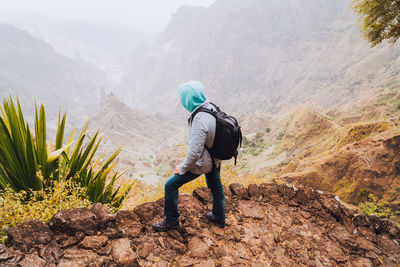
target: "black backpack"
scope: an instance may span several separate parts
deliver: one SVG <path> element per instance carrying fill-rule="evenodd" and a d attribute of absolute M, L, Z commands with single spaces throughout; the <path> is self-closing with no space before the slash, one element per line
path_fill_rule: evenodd
<path fill-rule="evenodd" d="M 241 127 L 239 125 L 237 121 L 234 117 L 228 115 L 222 111 L 221 111 L 219 107 L 212 103 L 211 104 L 215 107 L 216 111 L 201 107 L 194 112 L 189 119 L 189 124 L 192 122 L 197 113 L 201 112 L 205 112 L 210 114 L 216 118 L 216 131 L 214 140 L 212 148 L 205 147 L 213 158 L 224 160 L 235 158 L 235 166 L 237 161 L 238 151 L 238 147 L 241 147 L 242 137 Z"/>

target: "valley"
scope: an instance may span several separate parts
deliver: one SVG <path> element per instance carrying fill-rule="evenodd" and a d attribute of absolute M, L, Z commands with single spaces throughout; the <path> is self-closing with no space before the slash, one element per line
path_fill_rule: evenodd
<path fill-rule="evenodd" d="M 141 189 L 158 192 L 163 190 L 160 186 L 184 157 L 187 146 L 187 113 L 180 104 L 177 91 L 180 84 L 189 80 L 200 80 L 205 84 L 207 97 L 240 121 L 245 136 L 237 167 L 231 162 L 225 162 L 228 177 L 231 170 L 246 184 L 246 180 L 269 181 L 310 186 L 337 194 L 344 201 L 356 205 L 367 201 L 370 193 L 397 209 L 400 202 L 397 137 L 400 133 L 399 123 L 400 107 L 400 48 L 398 44 L 382 44 L 374 48 L 360 38 L 360 34 L 355 25 L 356 19 L 349 8 L 349 1 L 341 0 L 330 2 L 319 0 L 288 1 L 286 6 L 271 0 L 228 1 L 218 0 L 208 8 L 183 6 L 173 15 L 167 27 L 160 34 L 149 36 L 133 29 L 118 29 L 73 23 L 35 14 L 26 15 L 32 23 L 23 22 L 24 13 L 6 13 L 2 20 L 14 25 L 0 24 L 0 91 L 2 96 L 18 95 L 26 111 L 32 116 L 34 99 L 46 105 L 51 123 L 47 124 L 51 131 L 60 108 L 69 115 L 68 130 L 75 124 L 79 129 L 90 116 L 89 136 L 99 129 L 104 138 L 98 152 L 109 156 L 119 147 L 123 147 L 117 167 L 127 181 L 138 179 Z M 82 37 L 90 32 L 95 41 Z M 114 37 L 115 44 L 103 36 Z"/>

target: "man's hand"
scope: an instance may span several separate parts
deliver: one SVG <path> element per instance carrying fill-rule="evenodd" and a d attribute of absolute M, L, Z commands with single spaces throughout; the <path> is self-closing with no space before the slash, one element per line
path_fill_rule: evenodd
<path fill-rule="evenodd" d="M 179 174 L 179 165 L 176 165 L 174 174 L 180 175 Z"/>

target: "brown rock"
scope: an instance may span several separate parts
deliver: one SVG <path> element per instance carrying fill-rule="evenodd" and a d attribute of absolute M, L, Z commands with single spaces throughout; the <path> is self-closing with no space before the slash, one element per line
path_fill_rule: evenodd
<path fill-rule="evenodd" d="M 233 197 L 232 193 L 227 187 L 223 186 L 223 192 L 224 190 L 225 197 L 232 198 Z"/>
<path fill-rule="evenodd" d="M 361 237 L 357 237 L 355 241 L 355 247 L 358 248 L 365 250 L 367 252 L 372 252 L 378 255 L 382 254 L 381 253 L 381 250 L 378 248 L 371 242 L 366 239 Z"/>
<path fill-rule="evenodd" d="M 97 218 L 100 222 L 100 227 L 104 227 L 105 225 L 111 221 L 115 220 L 115 215 L 113 215 L 110 209 L 106 206 L 99 203 L 97 203 L 89 210 L 92 212 L 96 215 Z"/>
<path fill-rule="evenodd" d="M 140 258 L 147 258 L 148 256 L 156 247 L 155 243 L 151 240 L 145 240 L 141 242 L 140 243 L 137 248 L 137 253 Z"/>
<path fill-rule="evenodd" d="M 222 228 L 215 225 L 212 226 L 213 231 L 216 235 L 221 237 L 225 234 L 225 230 Z"/>
<path fill-rule="evenodd" d="M 20 250 L 27 253 L 31 249 L 39 245 L 46 245 L 52 240 L 53 234 L 50 229 L 47 225 L 37 220 L 30 220 L 17 226 L 12 228 L 7 231 L 8 242 L 15 248 Z"/>
<path fill-rule="evenodd" d="M 185 194 L 186 195 L 181 195 L 179 198 L 179 202 L 178 207 L 182 215 L 197 214 L 197 217 L 204 213 L 204 206 L 202 202 L 195 197 L 194 196 Z M 188 216 L 188 218 L 189 218 L 193 216 Z"/>
<path fill-rule="evenodd" d="M 295 201 L 296 201 L 300 204 L 305 206 L 309 204 L 308 203 L 314 199 L 316 194 L 311 188 L 304 187 L 300 187 L 296 192 L 295 196 L 293 197 Z"/>
<path fill-rule="evenodd" d="M 212 203 L 213 199 L 212 198 L 211 190 L 209 188 L 203 187 L 202 187 L 195 189 L 193 192 L 193 196 L 194 196 L 198 199 L 203 203 L 205 204 L 208 203 Z"/>
<path fill-rule="evenodd" d="M 186 251 L 186 247 L 183 243 L 176 239 L 167 237 L 164 242 L 167 247 L 175 251 L 180 254 L 184 254 Z"/>
<path fill-rule="evenodd" d="M 72 249 L 67 249 L 58 266 L 63 267 L 87 266 L 90 264 L 95 264 L 98 262 L 104 260 L 95 253 L 91 251 L 78 249 L 74 248 L 70 248 Z"/>
<path fill-rule="evenodd" d="M 215 267 L 215 264 L 213 259 L 209 259 L 209 260 L 199 263 L 198 263 L 193 266 L 198 267 Z"/>
<path fill-rule="evenodd" d="M 265 215 L 264 214 L 263 208 L 256 202 L 254 201 L 250 201 L 242 200 L 238 202 L 238 207 L 242 214 L 247 218 L 259 219 L 259 220 L 263 219 Z"/>
<path fill-rule="evenodd" d="M 400 227 L 398 226 L 392 221 L 388 219 L 382 219 L 380 222 L 381 227 L 381 231 L 388 234 L 394 238 L 400 239 Z"/>
<path fill-rule="evenodd" d="M 369 228 L 371 226 L 371 222 L 369 221 L 368 216 L 362 213 L 363 214 L 356 214 L 353 218 L 353 222 L 355 226 L 361 226 Z"/>
<path fill-rule="evenodd" d="M 199 238 L 198 237 L 194 237 L 190 239 L 188 246 L 188 254 L 193 257 L 205 257 L 209 249 L 209 246 L 203 241 Z"/>
<path fill-rule="evenodd" d="M 95 214 L 87 208 L 83 207 L 84 208 L 79 208 L 68 210 L 62 210 L 52 217 L 49 223 L 50 228 L 57 232 L 66 233 L 72 235 L 77 232 L 84 232 L 88 234 L 93 234 L 97 229 L 99 225 L 99 222 Z"/>
<path fill-rule="evenodd" d="M 81 243 L 82 248 L 97 250 L 95 249 L 99 249 L 107 244 L 108 240 L 108 237 L 106 236 L 86 236 Z"/>
<path fill-rule="evenodd" d="M 286 185 L 277 185 L 277 189 L 280 194 L 281 194 L 284 199 L 291 199 L 295 197 L 296 192 L 293 187 L 290 187 Z"/>
<path fill-rule="evenodd" d="M 83 240 L 84 236 L 85 235 L 81 232 L 76 232 L 73 236 L 66 234 L 61 234 L 55 237 L 55 240 L 63 249 L 72 247 L 72 246 L 76 245 L 81 241 Z"/>
<path fill-rule="evenodd" d="M 133 212 L 138 215 L 138 216 L 140 220 L 143 224 L 147 224 L 154 219 L 154 217 L 158 214 L 162 214 L 162 209 L 160 206 L 153 202 L 146 202 L 148 203 L 144 203 L 135 208 L 134 208 Z"/>
<path fill-rule="evenodd" d="M 12 248 L 8 248 L 4 247 L 4 245 L 0 243 L 0 263 L 5 262 L 7 262 L 11 264 L 19 262 L 22 258 L 23 260 L 24 255 L 23 253 L 11 247 Z"/>
<path fill-rule="evenodd" d="M 41 258 L 35 253 L 33 254 L 28 254 L 17 264 L 23 267 L 29 267 L 33 266 L 38 267 L 42 267 L 46 266 L 46 260 L 45 260 Z"/>
<path fill-rule="evenodd" d="M 144 227 L 139 223 L 135 222 L 135 223 L 130 224 L 120 228 L 121 231 L 126 237 L 130 237 L 134 238 L 139 237 L 142 232 Z"/>
<path fill-rule="evenodd" d="M 120 264 L 124 266 L 135 266 L 136 264 L 136 255 L 132 249 L 130 241 L 128 238 L 123 238 L 121 239 L 117 239 L 112 241 L 111 244 L 111 253 L 112 257 L 117 264 Z"/>
<path fill-rule="evenodd" d="M 40 252 L 39 256 L 45 259 L 46 259 L 47 263 L 57 264 L 60 262 L 59 261 L 63 255 L 63 252 L 60 246 L 53 240 L 47 245 L 40 250 Z"/>
<path fill-rule="evenodd" d="M 396 253 L 400 253 L 400 245 L 392 240 L 388 235 L 378 235 L 377 239 L 377 243 L 384 253 L 394 254 Z"/>
<path fill-rule="evenodd" d="M 249 199 L 248 193 L 246 189 L 243 185 L 236 183 L 234 183 L 230 185 L 229 188 L 233 195 L 235 195 L 237 199 L 241 200 L 244 199 Z"/>
<path fill-rule="evenodd" d="M 128 210 L 122 210 L 115 213 L 115 220 L 118 226 L 122 225 L 133 224 L 131 223 L 136 223 L 138 222 L 137 218 L 138 218 L 136 214 L 132 211 Z"/>
<path fill-rule="evenodd" d="M 248 189 L 248 195 L 249 195 L 251 199 L 258 200 L 260 200 L 262 197 L 262 192 L 260 186 L 256 184 L 249 184 Z"/>

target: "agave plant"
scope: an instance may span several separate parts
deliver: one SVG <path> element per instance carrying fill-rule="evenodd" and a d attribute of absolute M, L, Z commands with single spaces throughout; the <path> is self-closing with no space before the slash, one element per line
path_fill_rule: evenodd
<path fill-rule="evenodd" d="M 123 187 L 113 188 L 120 175 L 116 172 L 107 184 L 107 178 L 117 162 L 113 162 L 121 150 L 121 147 L 116 151 L 100 166 L 100 159 L 104 156 L 104 152 L 96 161 L 94 157 L 101 141 L 98 130 L 91 139 L 87 132 L 88 121 L 85 125 L 77 140 L 73 142 L 75 127 L 71 132 L 66 144 L 63 144 L 64 138 L 66 114 L 59 113 L 56 137 L 54 149 L 47 143 L 46 134 L 46 121 L 44 105 L 41 105 L 39 112 L 35 104 L 35 138 L 32 134 L 28 124 L 25 120 L 18 99 L 16 106 L 10 96 L 9 100 L 4 100 L 1 109 L 0 124 L 0 190 L 8 187 L 17 192 L 21 190 L 28 191 L 36 191 L 51 188 L 56 180 L 63 179 L 67 180 L 71 179 L 86 190 L 87 197 L 93 202 L 100 202 L 104 204 L 109 204 L 115 208 L 119 208 L 135 182 L 130 183 Z M 89 140 L 88 144 L 84 145 L 87 136 Z"/>

